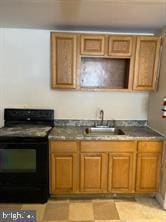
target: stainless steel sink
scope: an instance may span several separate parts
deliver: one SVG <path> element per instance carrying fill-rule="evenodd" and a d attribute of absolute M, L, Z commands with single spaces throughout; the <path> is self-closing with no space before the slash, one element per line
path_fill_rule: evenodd
<path fill-rule="evenodd" d="M 96 127 L 89 127 L 85 129 L 85 134 L 90 136 L 94 136 L 92 135 L 96 136 L 99 135 L 97 136 L 104 135 L 125 135 L 125 134 L 121 129 L 112 127 L 103 126 L 100 126 Z"/>

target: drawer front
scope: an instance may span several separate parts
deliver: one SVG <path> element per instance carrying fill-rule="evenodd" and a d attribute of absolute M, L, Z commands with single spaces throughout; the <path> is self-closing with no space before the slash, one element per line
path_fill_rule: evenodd
<path fill-rule="evenodd" d="M 132 37 L 128 36 L 110 36 L 109 39 L 109 50 L 108 54 L 114 56 L 112 55 L 117 56 L 117 55 L 120 56 L 131 56 L 132 52 L 132 39 L 133 41 Z"/>
<path fill-rule="evenodd" d="M 137 143 L 136 141 L 107 141 L 82 141 L 81 144 L 81 152 L 118 152 L 131 152 L 136 151 L 136 147 Z"/>
<path fill-rule="evenodd" d="M 66 152 L 69 153 L 70 151 L 70 153 L 74 152 L 78 152 L 79 144 L 78 142 L 70 141 L 51 141 L 50 144 L 51 152 L 55 152 L 57 153 L 62 152 L 60 153 L 64 152 L 62 153 Z"/>
<path fill-rule="evenodd" d="M 81 35 L 81 54 L 84 55 L 104 55 L 105 47 L 105 36 L 99 35 Z"/>
<path fill-rule="evenodd" d="M 138 152 L 157 152 L 161 153 L 163 148 L 163 142 L 159 141 L 142 141 L 138 142 Z"/>

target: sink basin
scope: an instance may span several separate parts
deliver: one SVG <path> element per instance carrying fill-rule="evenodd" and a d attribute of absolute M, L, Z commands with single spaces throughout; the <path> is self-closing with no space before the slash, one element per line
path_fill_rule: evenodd
<path fill-rule="evenodd" d="M 102 126 L 100 127 L 89 127 L 85 129 L 85 134 L 87 135 L 91 135 L 89 136 L 93 135 L 97 136 L 97 135 L 101 136 L 99 135 L 125 135 L 125 133 L 120 129 L 112 127 L 108 127 Z"/>

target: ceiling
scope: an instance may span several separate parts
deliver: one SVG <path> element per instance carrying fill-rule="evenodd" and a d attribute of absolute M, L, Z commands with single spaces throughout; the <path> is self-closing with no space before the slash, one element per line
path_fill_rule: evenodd
<path fill-rule="evenodd" d="M 25 28 L 50 29 L 83 30 L 101 31 L 130 32 L 158 32 L 162 27 L 166 25 L 166 0 L 0 0 L 0 27 Z"/>

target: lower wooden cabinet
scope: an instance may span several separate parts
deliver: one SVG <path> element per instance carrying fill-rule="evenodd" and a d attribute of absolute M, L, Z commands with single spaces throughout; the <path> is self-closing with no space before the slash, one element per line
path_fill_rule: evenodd
<path fill-rule="evenodd" d="M 154 192 L 158 191 L 159 184 L 162 150 L 163 143 L 158 141 L 84 141 L 80 142 L 72 141 L 50 141 L 50 194 L 82 193 L 104 193 L 108 192 L 115 193 L 143 193 Z"/>
<path fill-rule="evenodd" d="M 110 153 L 109 156 L 109 163 L 108 182 L 108 191 L 113 192 L 123 193 L 125 192 L 129 193 L 134 192 L 135 188 L 135 159 L 136 155 L 134 151 L 133 153 Z"/>
<path fill-rule="evenodd" d="M 136 191 L 139 192 L 154 192 L 158 191 L 159 187 L 160 175 L 161 162 L 162 148 L 162 142 L 139 142 L 138 145 L 138 149 L 137 166 L 137 170 L 136 187 Z"/>
<path fill-rule="evenodd" d="M 50 190 L 51 194 L 62 193 L 73 193 L 77 191 L 78 189 L 78 158 L 77 147 L 77 143 L 71 142 L 52 142 L 51 144 L 50 159 Z"/>
<path fill-rule="evenodd" d="M 77 165 L 77 154 L 62 154 L 64 153 L 60 154 L 52 153 L 51 156 L 51 170 L 52 168 L 51 177 L 52 178 L 51 185 L 51 193 L 73 192 L 77 191 L 76 190 L 77 182 L 76 184 L 77 173 L 76 169 Z"/>
<path fill-rule="evenodd" d="M 80 179 L 80 188 L 81 192 L 106 192 L 107 190 L 107 154 L 105 153 L 81 153 L 81 163 L 80 168 L 81 172 Z"/>

